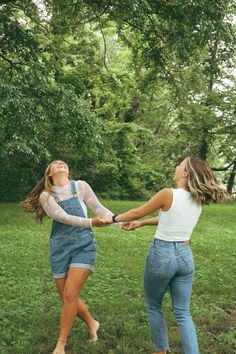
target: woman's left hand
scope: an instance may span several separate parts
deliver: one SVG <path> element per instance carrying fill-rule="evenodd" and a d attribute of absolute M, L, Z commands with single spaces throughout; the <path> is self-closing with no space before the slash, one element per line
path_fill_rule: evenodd
<path fill-rule="evenodd" d="M 104 222 L 104 218 L 100 216 L 97 216 L 93 218 L 92 221 L 92 226 L 101 227 L 103 227 L 109 225 L 109 223 Z"/>
<path fill-rule="evenodd" d="M 105 225 L 109 225 L 113 223 L 112 216 L 106 216 L 102 218 Z"/>

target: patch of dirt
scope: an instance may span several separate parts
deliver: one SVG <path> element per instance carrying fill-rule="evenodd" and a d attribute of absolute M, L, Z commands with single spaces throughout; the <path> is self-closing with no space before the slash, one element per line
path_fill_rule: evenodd
<path fill-rule="evenodd" d="M 225 311 L 228 315 L 224 321 L 222 322 L 221 327 L 223 329 L 227 329 L 233 326 L 236 322 L 236 308 L 226 308 Z"/>

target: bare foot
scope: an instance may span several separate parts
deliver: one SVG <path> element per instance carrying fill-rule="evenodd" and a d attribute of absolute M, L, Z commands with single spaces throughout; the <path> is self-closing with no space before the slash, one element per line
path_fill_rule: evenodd
<path fill-rule="evenodd" d="M 56 348 L 53 352 L 53 354 L 65 354 L 64 348 L 63 350 L 60 350 Z"/>
<path fill-rule="evenodd" d="M 98 341 L 97 332 L 100 326 L 100 323 L 98 321 L 94 320 L 93 325 L 88 327 L 89 337 L 89 341 L 94 342 Z"/>
<path fill-rule="evenodd" d="M 64 349 L 66 344 L 66 340 L 61 338 L 58 338 L 57 344 L 55 349 L 53 353 L 54 354 L 65 354 L 65 350 Z"/>

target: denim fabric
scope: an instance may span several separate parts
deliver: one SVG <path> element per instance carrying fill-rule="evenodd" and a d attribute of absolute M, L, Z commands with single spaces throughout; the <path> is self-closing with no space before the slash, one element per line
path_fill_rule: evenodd
<path fill-rule="evenodd" d="M 169 349 L 167 330 L 162 310 L 162 303 L 165 292 L 169 289 L 171 295 L 173 312 L 180 331 L 185 354 L 199 354 L 196 332 L 190 311 L 190 300 L 192 288 L 192 283 L 194 272 L 194 266 L 192 253 L 190 247 L 185 245 L 184 242 L 169 242 L 155 239 L 150 247 L 147 258 L 144 276 L 144 285 L 146 302 L 149 324 L 150 324 L 155 351 L 164 351 Z"/>
<path fill-rule="evenodd" d="M 94 267 L 96 259 L 96 240 L 90 228 L 76 227 L 58 222 L 58 221 L 53 220 L 50 243 L 50 262 L 54 278 L 61 278 L 65 277 L 69 268 L 77 267 L 90 269 L 92 271 Z M 83 217 L 85 216 L 76 191 L 75 181 L 71 181 L 71 186 L 73 197 L 64 201 L 60 201 L 55 193 L 53 195 L 58 203 L 68 214 Z"/>

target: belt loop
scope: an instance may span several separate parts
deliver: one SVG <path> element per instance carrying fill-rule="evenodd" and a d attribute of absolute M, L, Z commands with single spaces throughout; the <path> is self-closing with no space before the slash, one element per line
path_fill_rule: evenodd
<path fill-rule="evenodd" d="M 176 241 L 174 241 L 175 255 L 176 256 L 178 256 L 179 249 L 178 248 L 178 242 Z"/>

